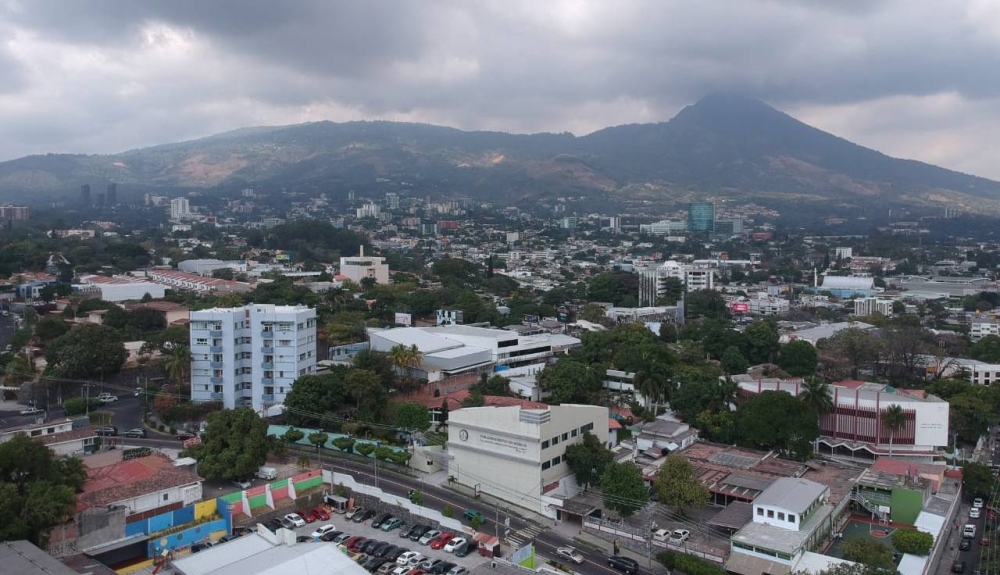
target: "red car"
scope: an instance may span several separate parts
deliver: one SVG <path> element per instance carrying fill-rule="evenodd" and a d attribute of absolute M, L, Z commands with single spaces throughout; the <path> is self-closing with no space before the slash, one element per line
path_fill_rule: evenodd
<path fill-rule="evenodd" d="M 430 547 L 433 549 L 440 549 L 444 547 L 449 541 L 455 537 L 454 533 L 448 532 L 444 532 L 430 542 Z"/>
<path fill-rule="evenodd" d="M 348 550 L 352 552 L 357 552 L 359 546 L 365 542 L 368 538 L 361 536 L 354 536 L 349 539 L 345 543 Z"/>
<path fill-rule="evenodd" d="M 312 523 L 316 521 L 316 518 L 313 511 L 300 510 L 296 512 L 308 523 Z"/>
<path fill-rule="evenodd" d="M 316 520 L 327 521 L 330 519 L 330 514 L 326 507 L 321 505 L 312 510 L 312 514 L 315 516 Z"/>

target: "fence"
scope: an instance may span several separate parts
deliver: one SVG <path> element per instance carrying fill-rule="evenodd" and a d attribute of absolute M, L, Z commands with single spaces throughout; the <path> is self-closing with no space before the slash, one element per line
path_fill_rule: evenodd
<path fill-rule="evenodd" d="M 285 479 L 276 480 L 270 484 L 256 487 L 240 492 L 236 492 L 219 498 L 219 513 L 225 506 L 227 513 L 231 516 L 239 514 L 252 515 L 254 508 L 266 507 L 270 510 L 274 509 L 276 502 L 293 496 L 297 497 L 298 493 L 319 486 L 324 482 L 320 470 L 313 470 Z"/>
<path fill-rule="evenodd" d="M 393 507 L 393 514 L 398 513 L 400 509 L 411 516 L 420 518 L 420 522 L 427 523 L 435 523 L 448 530 L 470 534 L 474 533 L 471 529 L 463 525 L 459 520 L 443 516 L 441 512 L 414 504 L 406 498 L 387 493 L 377 487 L 358 483 L 352 475 L 332 472 L 324 470 L 323 475 L 326 482 L 332 485 L 341 485 L 353 493 L 355 497 L 380 508 Z M 462 510 L 455 509 L 456 514 Z"/>

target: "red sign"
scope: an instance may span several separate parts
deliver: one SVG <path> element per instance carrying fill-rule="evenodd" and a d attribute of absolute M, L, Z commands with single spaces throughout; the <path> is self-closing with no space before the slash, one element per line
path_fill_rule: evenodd
<path fill-rule="evenodd" d="M 747 303 L 737 302 L 731 302 L 729 305 L 730 312 L 735 313 L 748 313 L 749 307 Z"/>
<path fill-rule="evenodd" d="M 558 479 L 554 482 L 544 486 L 542 491 L 543 493 L 547 493 L 557 488 L 559 488 L 558 487 L 560 483 Z"/>

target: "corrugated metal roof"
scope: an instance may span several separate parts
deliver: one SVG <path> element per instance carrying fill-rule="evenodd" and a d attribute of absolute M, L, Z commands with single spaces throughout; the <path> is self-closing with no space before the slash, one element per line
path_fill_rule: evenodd
<path fill-rule="evenodd" d="M 827 489 L 824 485 L 805 479 L 784 477 L 776 480 L 755 499 L 755 504 L 772 506 L 778 508 L 801 514 Z"/>

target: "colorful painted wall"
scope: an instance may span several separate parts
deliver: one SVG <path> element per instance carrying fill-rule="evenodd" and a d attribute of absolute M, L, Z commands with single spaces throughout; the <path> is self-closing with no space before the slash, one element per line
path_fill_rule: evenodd
<path fill-rule="evenodd" d="M 150 540 L 148 546 L 149 557 L 155 557 L 165 549 L 172 550 L 189 547 L 195 543 L 218 539 L 220 537 L 229 533 L 229 524 L 224 518 L 204 523 Z"/>
<path fill-rule="evenodd" d="M 254 515 L 254 509 L 265 507 L 271 509 L 267 499 L 268 486 L 257 486 L 242 492 L 231 493 L 218 499 L 218 508 L 221 516 L 222 508 L 226 506 L 228 518 L 240 513 L 246 514 L 244 508 L 244 492 L 250 508 L 250 515 Z M 321 485 L 323 481 L 321 470 L 313 470 L 289 478 L 276 480 L 269 485 L 272 504 L 289 497 L 289 482 L 293 484 L 296 494 Z"/>

